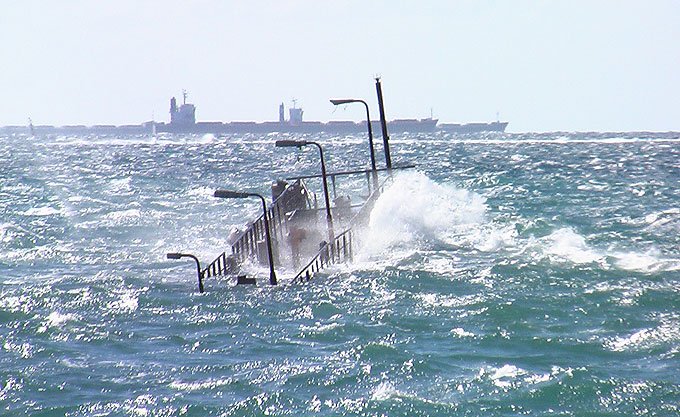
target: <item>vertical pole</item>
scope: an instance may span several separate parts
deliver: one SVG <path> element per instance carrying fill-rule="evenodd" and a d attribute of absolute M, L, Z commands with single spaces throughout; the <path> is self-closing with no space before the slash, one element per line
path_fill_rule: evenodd
<path fill-rule="evenodd" d="M 264 217 L 264 223 L 266 242 L 269 260 L 270 274 L 270 285 L 277 285 L 277 279 L 274 268 L 274 262 L 272 250 L 272 246 L 270 232 L 269 227 L 268 216 L 265 199 L 261 196 L 257 194 L 251 194 L 260 198 L 262 202 Z"/>
<path fill-rule="evenodd" d="M 198 280 L 199 292 L 202 293 L 204 292 L 203 279 L 203 273 L 202 273 L 199 259 L 195 256 L 193 255 L 188 254 L 184 255 L 181 256 L 183 256 L 192 258 L 195 261 L 197 270 Z"/>
<path fill-rule="evenodd" d="M 392 166 L 389 145 L 389 139 L 387 131 L 387 126 L 385 116 L 383 100 L 380 78 L 376 76 L 376 88 L 378 100 L 380 115 L 382 132 L 384 148 L 386 164 L 388 171 L 391 171 Z"/>
<path fill-rule="evenodd" d="M 367 122 L 367 126 L 369 138 L 370 154 L 372 173 L 372 175 L 375 187 L 377 188 L 378 178 L 376 169 L 375 154 L 373 144 L 373 139 L 372 126 L 370 118 L 370 114 L 368 104 L 363 100 L 358 100 L 365 106 L 366 112 Z"/>
<path fill-rule="evenodd" d="M 331 212 L 331 208 L 329 199 L 329 195 L 326 170 L 323 152 L 322 148 L 317 142 L 308 141 L 307 143 L 315 145 L 319 149 L 321 162 L 322 174 L 322 181 L 323 185 L 325 202 L 326 206 L 327 221 L 329 237 L 329 241 L 333 241 L 334 237 L 333 222 Z"/>

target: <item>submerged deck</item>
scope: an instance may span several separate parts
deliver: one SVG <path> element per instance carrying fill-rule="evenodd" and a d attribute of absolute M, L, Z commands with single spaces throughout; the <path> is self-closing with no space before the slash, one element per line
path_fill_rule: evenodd
<path fill-rule="evenodd" d="M 271 242 L 272 266 L 281 272 L 287 272 L 288 276 L 295 274 L 292 279 L 286 278 L 282 283 L 298 283 L 311 280 L 315 275 L 329 266 L 352 261 L 359 247 L 358 230 L 368 222 L 371 211 L 385 184 L 392 180 L 392 170 L 411 168 L 415 165 L 403 165 L 388 169 L 344 171 L 326 174 L 333 184 L 333 203 L 329 210 L 318 205 L 318 200 L 304 181 L 321 176 L 317 175 L 296 176 L 277 181 L 272 187 L 272 202 L 264 212 L 239 233 L 229 248 L 220 254 L 199 273 L 199 280 L 220 276 L 235 279 L 237 284 L 253 284 L 261 280 L 247 275 L 243 265 L 257 264 L 265 266 L 270 264 L 266 239 L 266 228 L 268 224 Z M 365 176 L 366 189 L 355 194 L 363 196 L 363 201 L 352 203 L 349 196 L 336 194 L 336 181 L 353 176 Z M 384 174 L 379 182 L 378 173 Z"/>

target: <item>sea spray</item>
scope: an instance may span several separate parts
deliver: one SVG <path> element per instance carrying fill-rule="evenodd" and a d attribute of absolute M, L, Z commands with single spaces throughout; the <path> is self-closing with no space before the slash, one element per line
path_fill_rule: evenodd
<path fill-rule="evenodd" d="M 377 201 L 371 213 L 368 230 L 365 239 L 364 254 L 378 254 L 393 246 L 416 246 L 428 242 L 438 242 L 453 245 L 462 245 L 469 242 L 485 219 L 486 205 L 483 197 L 473 192 L 450 185 L 437 184 L 420 171 L 396 174 L 394 181 L 382 194 Z"/>

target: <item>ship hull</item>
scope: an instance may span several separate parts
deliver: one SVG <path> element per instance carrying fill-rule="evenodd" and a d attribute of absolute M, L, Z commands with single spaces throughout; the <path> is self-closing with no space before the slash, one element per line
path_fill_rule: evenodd
<path fill-rule="evenodd" d="M 509 122 L 491 122 L 489 123 L 477 123 L 455 124 L 443 124 L 439 125 L 439 129 L 447 133 L 462 134 L 467 134 L 487 132 L 504 132 Z"/>

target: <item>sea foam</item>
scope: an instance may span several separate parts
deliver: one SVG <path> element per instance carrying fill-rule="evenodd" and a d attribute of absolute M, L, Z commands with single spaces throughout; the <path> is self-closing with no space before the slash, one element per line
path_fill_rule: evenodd
<path fill-rule="evenodd" d="M 407 243 L 414 243 L 420 241 L 438 241 L 449 244 L 469 244 L 474 238 L 479 226 L 485 219 L 486 206 L 484 198 L 478 194 L 455 186 L 438 184 L 421 172 L 410 172 L 397 175 L 392 185 L 388 187 L 378 199 L 370 217 L 365 249 L 370 253 L 378 253 L 389 247 Z"/>

